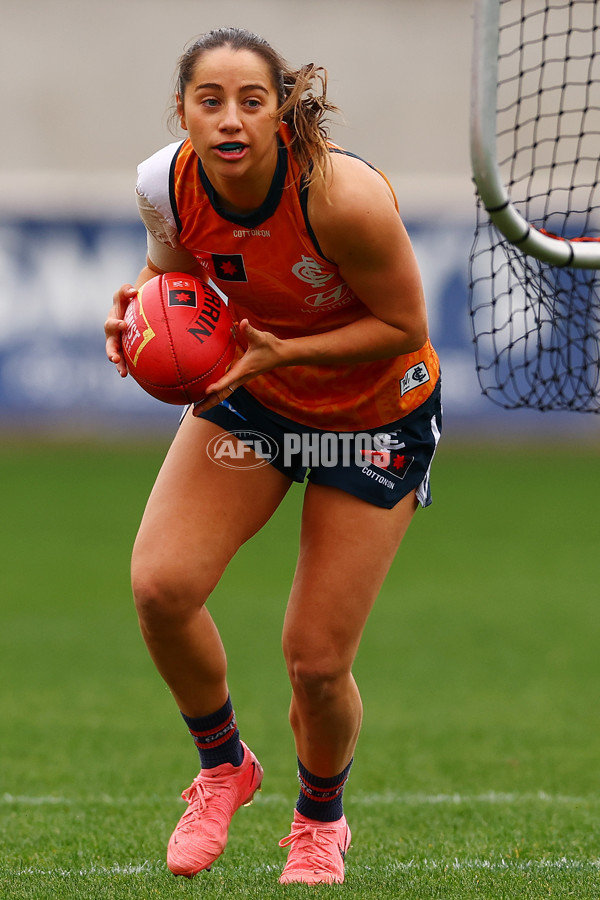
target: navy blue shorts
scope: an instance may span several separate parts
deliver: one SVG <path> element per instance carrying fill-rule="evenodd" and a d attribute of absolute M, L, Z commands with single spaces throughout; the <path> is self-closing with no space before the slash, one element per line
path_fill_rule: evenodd
<path fill-rule="evenodd" d="M 311 483 L 336 487 L 381 508 L 391 508 L 414 489 L 423 508 L 431 504 L 430 467 L 442 429 L 441 386 L 439 381 L 431 396 L 418 408 L 400 420 L 360 432 L 327 432 L 297 423 L 270 410 L 259 402 L 241 386 L 228 399 L 198 416 L 216 424 L 252 449 L 262 464 L 270 464 L 294 481 L 302 483 L 307 476 Z M 227 445 L 220 441 L 220 463 L 226 464 Z"/>

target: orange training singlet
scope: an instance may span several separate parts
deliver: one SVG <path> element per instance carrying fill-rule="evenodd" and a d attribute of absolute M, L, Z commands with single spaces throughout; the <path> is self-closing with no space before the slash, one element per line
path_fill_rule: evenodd
<path fill-rule="evenodd" d="M 221 209 L 213 189 L 189 140 L 184 141 L 172 162 L 170 176 L 170 196 L 181 245 L 193 255 L 228 298 L 234 320 L 248 319 L 251 325 L 283 339 L 318 333 L 341 327 L 370 312 L 340 276 L 337 266 L 323 257 L 307 217 L 307 187 L 288 146 L 289 133 L 285 125 L 280 128 L 280 142 L 276 172 L 264 204 L 251 214 L 237 215 Z M 267 408 L 300 423 L 328 431 L 358 431 L 396 421 L 423 403 L 431 395 L 439 376 L 439 361 L 429 340 L 421 350 L 393 358 L 355 364 L 303 365 L 275 369 L 251 380 L 244 387 Z"/>

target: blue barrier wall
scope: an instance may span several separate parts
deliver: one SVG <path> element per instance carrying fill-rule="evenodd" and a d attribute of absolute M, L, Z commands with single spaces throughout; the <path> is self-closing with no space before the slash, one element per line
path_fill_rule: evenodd
<path fill-rule="evenodd" d="M 20 220 L 0 222 L 0 425 L 5 429 L 70 429 L 91 433 L 114 429 L 173 430 L 178 420 L 178 410 L 149 398 L 131 379 L 121 380 L 104 356 L 103 324 L 114 291 L 122 282 L 134 280 L 145 258 L 145 231 L 137 221 Z M 532 411 L 505 412 L 482 396 L 476 378 L 468 312 L 468 259 L 473 233 L 473 223 L 407 222 L 422 272 L 428 304 L 432 337 L 442 362 L 447 433 L 460 436 L 461 431 L 526 434 L 533 430 L 597 433 L 597 417 L 571 413 L 543 414 Z"/>

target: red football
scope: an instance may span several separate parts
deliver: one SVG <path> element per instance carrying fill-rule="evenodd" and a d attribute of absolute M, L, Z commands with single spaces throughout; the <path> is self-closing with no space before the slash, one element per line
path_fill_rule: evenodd
<path fill-rule="evenodd" d="M 125 361 L 129 372 L 138 384 L 153 397 L 168 403 L 181 405 L 201 400 L 207 387 L 224 375 L 233 359 L 236 345 L 234 324 L 227 306 L 216 291 L 198 278 L 182 273 L 170 273 L 156 276 L 143 285 L 128 306 L 124 317 L 128 327 L 122 338 Z"/>

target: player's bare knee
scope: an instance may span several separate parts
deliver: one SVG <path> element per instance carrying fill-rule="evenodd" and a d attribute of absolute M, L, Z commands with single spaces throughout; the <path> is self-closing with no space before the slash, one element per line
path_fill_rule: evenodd
<path fill-rule="evenodd" d="M 142 626 L 146 631 L 166 630 L 187 622 L 204 604 L 213 587 L 192 578 L 186 570 L 166 570 L 162 567 L 141 570 L 133 565 L 132 570 L 132 587 L 135 606 Z"/>
<path fill-rule="evenodd" d="M 299 653 L 291 655 L 286 659 L 289 677 L 294 694 L 297 698 L 303 698 L 310 702 L 321 704 L 329 698 L 334 696 L 346 680 L 349 674 L 349 669 L 337 655 L 333 654 L 320 653 L 316 655 Z"/>

